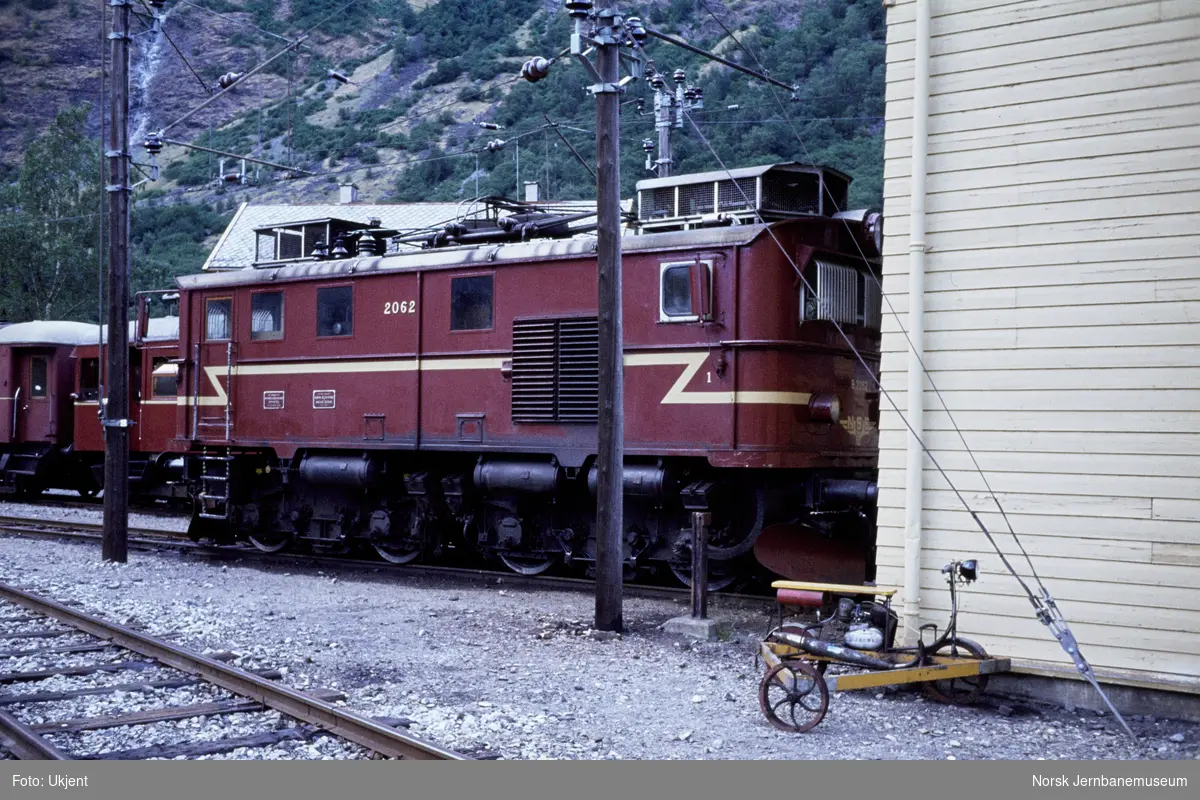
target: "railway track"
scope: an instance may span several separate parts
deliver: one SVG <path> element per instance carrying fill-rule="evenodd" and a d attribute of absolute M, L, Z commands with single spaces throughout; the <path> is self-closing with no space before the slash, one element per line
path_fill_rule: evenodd
<path fill-rule="evenodd" d="M 424 741 L 394 727 L 334 705 L 340 694 L 329 691 L 302 692 L 278 683 L 279 671 L 248 671 L 227 663 L 220 656 L 202 655 L 161 638 L 157 638 L 11 586 L 0 583 L 0 744 L 11 757 L 23 759 L 98 759 L 195 758 L 247 748 L 264 748 L 284 742 L 332 736 L 358 746 L 365 755 L 408 760 L 459 760 L 467 757 Z M 79 734 L 120 728 L 162 736 L 158 724 L 197 718 L 226 720 L 239 716 L 234 736 L 206 736 L 204 741 L 173 741 L 84 753 L 62 743 L 79 741 Z M 80 697 L 112 695 L 119 692 L 167 700 L 166 705 L 129 712 L 37 722 L 26 722 L 21 717 L 40 716 L 36 709 Z M 203 703 L 171 704 L 171 690 L 204 688 L 214 697 Z M 81 679 L 79 688 L 61 689 L 62 680 Z M 112 677 L 110 682 L 96 683 L 94 679 Z"/>
<path fill-rule="evenodd" d="M 103 510 L 103 501 L 101 497 L 76 497 L 63 494 L 42 493 L 37 495 L 5 495 L 0 498 L 7 502 L 54 508 L 81 509 L 99 511 Z M 130 509 L 131 513 L 168 518 L 179 518 L 188 516 L 190 510 L 186 505 L 180 504 L 175 505 L 160 503 L 146 505 L 132 505 Z"/>
<path fill-rule="evenodd" d="M 398 576 L 442 577 L 451 580 L 499 583 L 515 587 L 593 591 L 594 581 L 586 578 L 552 575 L 527 576 L 508 571 L 423 564 L 395 564 L 380 560 L 369 560 L 340 555 L 324 555 L 308 552 L 284 552 L 266 553 L 249 545 L 219 546 L 194 543 L 183 533 L 151 528 L 130 528 L 128 545 L 131 549 L 154 550 L 168 549 L 206 557 L 251 559 L 259 563 L 287 565 L 291 568 L 306 565 L 355 572 L 366 571 Z M 96 523 L 50 521 L 0 515 L 0 533 L 47 538 L 99 541 L 103 526 Z M 623 590 L 632 596 L 678 599 L 688 597 L 691 592 L 688 588 L 626 582 Z M 771 594 L 723 592 L 711 594 L 725 602 L 756 604 L 774 601 Z"/>

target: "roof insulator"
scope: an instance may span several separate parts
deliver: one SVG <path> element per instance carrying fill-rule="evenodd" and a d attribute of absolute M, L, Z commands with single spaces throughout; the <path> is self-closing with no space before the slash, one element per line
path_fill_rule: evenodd
<path fill-rule="evenodd" d="M 349 78 L 345 75 L 330 68 L 327 72 L 327 78 L 332 79 L 340 83 L 345 84 L 350 83 Z"/>
<path fill-rule="evenodd" d="M 595 4 L 590 0 L 565 0 L 564 6 L 570 17 L 578 19 L 584 19 L 590 14 Z"/>
<path fill-rule="evenodd" d="M 232 72 L 224 74 L 218 78 L 218 83 L 222 89 L 228 89 L 238 81 L 242 77 L 240 73 Z"/>

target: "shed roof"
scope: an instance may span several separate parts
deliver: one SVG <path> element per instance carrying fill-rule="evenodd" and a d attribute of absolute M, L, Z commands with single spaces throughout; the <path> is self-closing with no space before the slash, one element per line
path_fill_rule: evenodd
<path fill-rule="evenodd" d="M 364 203 L 334 204 L 242 204 L 202 267 L 204 271 L 238 269 L 250 266 L 256 259 L 256 229 L 330 218 L 359 222 L 366 228 L 371 218 L 380 219 L 380 227 L 404 231 L 415 231 L 433 228 L 457 219 L 469 207 L 467 202 L 429 202 L 421 203 L 368 204 Z M 555 207 L 577 208 L 581 211 L 595 209 L 594 201 L 554 202 Z M 586 219 L 573 224 L 586 225 Z M 622 207 L 630 207 L 627 200 Z"/>

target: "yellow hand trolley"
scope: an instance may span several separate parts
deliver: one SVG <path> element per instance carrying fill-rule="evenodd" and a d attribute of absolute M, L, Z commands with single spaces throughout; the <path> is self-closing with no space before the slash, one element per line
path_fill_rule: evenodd
<path fill-rule="evenodd" d="M 1010 659 L 990 657 L 980 645 L 957 634 L 957 586 L 976 580 L 978 567 L 976 560 L 955 561 L 943 568 L 951 595 L 950 621 L 940 635 L 936 624 L 921 625 L 918 643 L 911 647 L 895 647 L 894 640 L 898 618 L 890 604 L 896 590 L 881 587 L 787 581 L 773 582 L 779 605 L 779 624 L 771 630 L 759 648 L 767 668 L 759 688 L 760 708 L 772 726 L 787 732 L 807 732 L 820 723 L 828 710 L 830 690 L 843 691 L 922 682 L 928 695 L 941 702 L 962 705 L 976 702 L 986 688 L 989 676 L 1010 669 Z M 818 607 L 816 622 L 783 624 L 784 606 Z M 830 663 L 859 667 L 864 671 L 825 677 Z M 930 631 L 931 641 L 924 641 Z"/>

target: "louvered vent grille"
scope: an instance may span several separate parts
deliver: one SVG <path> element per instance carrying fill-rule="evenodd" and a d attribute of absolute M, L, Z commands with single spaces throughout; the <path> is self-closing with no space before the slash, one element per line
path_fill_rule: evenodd
<path fill-rule="evenodd" d="M 816 297 L 810 296 L 805 287 L 801 287 L 802 316 L 804 320 L 831 320 L 844 325 L 860 325 L 873 330 L 879 330 L 881 325 L 881 296 L 878 285 L 871 276 L 853 268 L 821 261 L 815 263 L 815 283 Z"/>
<path fill-rule="evenodd" d="M 515 423 L 595 423 L 598 415 L 598 320 L 594 317 L 574 317 L 551 320 L 515 320 L 513 329 L 512 418 Z"/>
<path fill-rule="evenodd" d="M 718 211 L 727 211 L 756 208 L 757 199 L 756 178 L 740 178 L 735 180 L 724 180 L 719 182 L 718 189 Z"/>
<path fill-rule="evenodd" d="M 858 322 L 859 273 L 852 268 L 817 261 L 817 266 L 818 320 L 832 320 L 845 324 L 854 324 Z"/>

